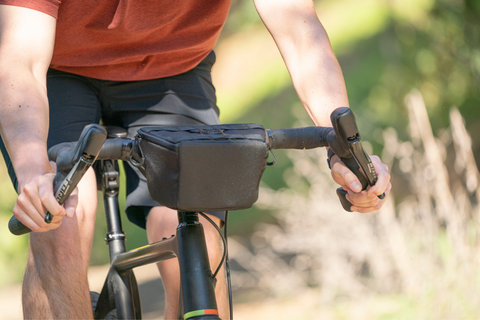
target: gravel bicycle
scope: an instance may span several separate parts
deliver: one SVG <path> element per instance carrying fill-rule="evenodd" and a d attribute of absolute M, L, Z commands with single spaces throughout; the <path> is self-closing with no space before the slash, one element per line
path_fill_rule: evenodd
<path fill-rule="evenodd" d="M 372 162 L 363 148 L 354 115 L 349 108 L 339 108 L 331 114 L 333 128 L 313 127 L 290 129 L 266 129 L 256 124 L 243 124 L 200 126 L 154 127 L 141 128 L 134 140 L 126 138 L 126 131 L 120 128 L 105 128 L 95 124 L 86 126 L 78 142 L 60 144 L 49 149 L 49 158 L 57 163 L 57 173 L 54 183 L 55 198 L 63 204 L 87 170 L 97 161 L 98 183 L 103 192 L 108 232 L 105 239 L 109 247 L 111 265 L 101 293 L 91 295 L 95 319 L 141 319 L 140 297 L 133 268 L 168 259 L 177 258 L 180 269 L 180 290 L 178 319 L 219 319 L 214 289 L 217 275 L 222 264 L 226 263 L 227 277 L 229 281 L 227 231 L 226 220 L 223 231 L 202 212 L 226 210 L 235 210 L 250 208 L 257 199 L 260 180 L 266 167 L 275 164 L 276 160 L 273 149 L 306 149 L 320 147 L 329 147 L 359 177 L 364 189 L 375 184 L 377 177 Z M 178 225 L 175 235 L 152 244 L 127 252 L 125 245 L 125 235 L 122 229 L 118 199 L 119 182 L 117 160 L 129 161 L 145 175 L 152 198 L 162 204 L 178 211 Z M 213 272 L 209 262 L 203 227 L 199 220 L 200 214 L 216 227 L 222 239 L 224 248 L 222 260 Z M 20 235 L 31 231 L 13 216 L 9 223 L 9 229 L 13 234 Z M 346 191 L 340 188 L 336 191 L 345 210 L 350 211 L 351 205 L 346 198 Z M 229 284 L 230 314 L 232 319 L 232 304 L 231 287 Z M 45 222 L 51 221 L 51 215 L 47 212 Z M 273 153 L 274 161 L 268 161 L 269 153 Z"/>

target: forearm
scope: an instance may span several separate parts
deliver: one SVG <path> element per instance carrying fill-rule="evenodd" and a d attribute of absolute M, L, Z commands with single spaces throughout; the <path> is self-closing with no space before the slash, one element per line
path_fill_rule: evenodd
<path fill-rule="evenodd" d="M 331 47 L 329 39 L 327 34 L 317 17 L 312 1 L 308 0 L 256 0 L 257 9 L 263 21 L 277 44 L 291 76 L 295 88 L 302 103 L 315 124 L 322 126 L 331 126 L 330 113 L 335 109 L 342 106 L 349 106 L 345 83 L 341 69 Z"/>
<path fill-rule="evenodd" d="M 19 187 L 36 175 L 51 172 L 48 160 L 46 145 L 48 130 L 48 101 L 46 91 L 45 80 L 38 79 L 26 68 L 19 64 L 18 65 L 0 66 L 0 95 L 3 99 L 0 103 L 0 133 L 7 149 L 19 181 Z"/>
<path fill-rule="evenodd" d="M 344 79 L 339 65 L 333 52 L 327 35 L 317 16 L 312 0 L 254 0 L 258 11 L 263 21 L 273 37 L 280 51 L 289 71 L 298 96 L 315 124 L 319 126 L 331 126 L 330 113 L 337 108 L 349 105 Z M 377 183 L 367 191 L 362 192 L 362 187 L 355 175 L 341 162 L 335 162 L 332 166 L 332 175 L 335 181 L 348 192 L 347 199 L 353 204 L 352 210 L 360 212 L 372 212 L 382 207 L 384 200 L 378 199 L 376 195 L 389 192 L 391 187 L 388 171 L 378 158 L 374 158 L 375 168 L 378 174 Z"/>
<path fill-rule="evenodd" d="M 329 45 L 322 46 L 320 43 L 312 43 L 310 48 L 304 50 L 300 46 L 295 48 L 296 54 L 285 59 L 288 68 L 296 91 L 302 103 L 315 125 L 324 126 L 331 126 L 330 115 L 333 110 L 339 107 L 345 106 L 349 106 L 345 84 L 342 72 L 338 63 Z"/>

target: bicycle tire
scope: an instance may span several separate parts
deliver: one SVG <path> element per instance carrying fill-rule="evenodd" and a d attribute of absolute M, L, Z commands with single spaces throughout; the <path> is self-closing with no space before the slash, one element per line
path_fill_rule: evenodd
<path fill-rule="evenodd" d="M 92 291 L 90 291 L 91 303 L 93 312 L 95 312 L 95 311 L 100 294 L 96 292 Z M 118 320 L 117 312 L 116 309 L 114 309 L 109 312 L 106 317 L 102 319 L 109 320 Z"/>

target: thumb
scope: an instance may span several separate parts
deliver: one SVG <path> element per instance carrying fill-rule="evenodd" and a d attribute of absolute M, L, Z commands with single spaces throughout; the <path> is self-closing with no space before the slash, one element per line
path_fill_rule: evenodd
<path fill-rule="evenodd" d="M 355 174 L 342 162 L 338 156 L 334 156 L 332 159 L 331 169 L 332 167 L 331 173 L 333 180 L 340 185 L 343 189 L 348 190 L 354 191 L 353 192 L 357 193 L 362 191 L 362 186 L 359 180 Z"/>
<path fill-rule="evenodd" d="M 72 218 L 76 210 L 78 203 L 78 188 L 75 188 L 74 190 L 67 199 L 64 203 L 64 206 L 66 211 L 66 215 L 68 218 Z"/>

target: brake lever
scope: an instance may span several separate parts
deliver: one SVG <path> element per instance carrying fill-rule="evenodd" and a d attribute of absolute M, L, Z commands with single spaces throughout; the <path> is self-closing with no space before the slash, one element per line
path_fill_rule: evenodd
<path fill-rule="evenodd" d="M 371 186 L 375 185 L 378 179 L 374 166 L 369 156 L 365 151 L 361 143 L 360 136 L 354 137 L 348 139 L 349 149 L 355 159 L 359 165 L 362 169 L 365 176 L 368 181 L 368 184 Z M 385 196 L 385 192 L 384 194 L 377 196 L 382 200 Z"/>
<path fill-rule="evenodd" d="M 54 194 L 56 199 L 59 204 L 63 204 L 73 191 L 85 173 L 94 163 L 99 152 L 107 137 L 107 131 L 101 126 L 96 124 L 92 124 L 85 127 L 73 152 L 72 163 L 75 163 L 73 167 L 67 175 L 66 177 L 59 171 L 54 181 Z M 44 220 L 47 223 L 51 223 L 53 217 L 47 210 Z"/>
<path fill-rule="evenodd" d="M 374 186 L 378 179 L 373 163 L 361 144 L 361 138 L 353 112 L 347 107 L 336 108 L 331 115 L 331 119 L 334 130 L 329 136 L 329 144 L 333 151 L 358 178 L 362 185 L 362 190 L 364 190 L 369 186 Z M 337 188 L 337 194 L 345 210 L 351 211 L 351 203 L 346 198 L 347 191 L 342 188 Z M 380 199 L 385 199 L 385 193 L 377 197 Z M 360 170 L 361 167 L 363 174 Z"/>

